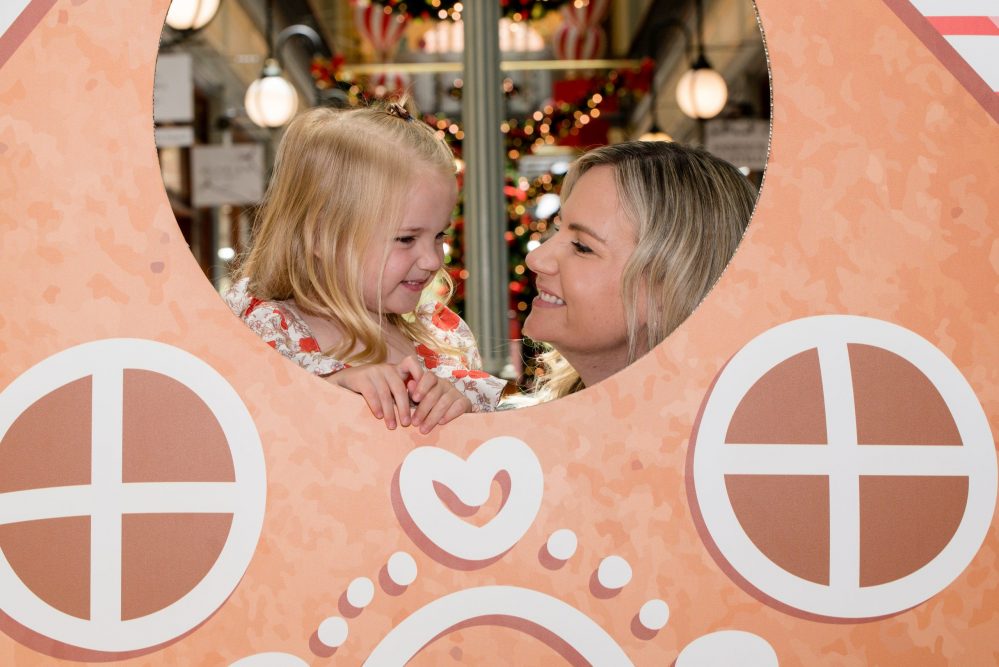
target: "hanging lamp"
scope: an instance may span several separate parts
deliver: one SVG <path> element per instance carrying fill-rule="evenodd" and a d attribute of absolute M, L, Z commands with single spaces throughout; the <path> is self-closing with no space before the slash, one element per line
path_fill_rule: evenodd
<path fill-rule="evenodd" d="M 695 0 L 696 18 L 696 48 L 698 56 L 689 70 L 683 74 L 677 85 L 676 92 L 677 103 L 684 114 L 691 118 L 701 120 L 713 118 L 721 112 L 727 102 L 728 90 L 724 78 L 712 68 L 705 54 L 703 32 L 703 0 Z"/>
<path fill-rule="evenodd" d="M 247 89 L 244 100 L 246 111 L 251 120 L 260 127 L 277 128 L 287 124 L 294 116 L 298 108 L 298 95 L 293 85 L 284 77 L 280 63 L 275 54 L 273 30 L 274 6 L 273 0 L 269 0 L 268 5 L 266 32 L 268 52 L 261 74 Z"/>

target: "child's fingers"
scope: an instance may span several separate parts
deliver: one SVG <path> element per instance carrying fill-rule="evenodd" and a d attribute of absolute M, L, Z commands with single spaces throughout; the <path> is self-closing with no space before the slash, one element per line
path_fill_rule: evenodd
<path fill-rule="evenodd" d="M 376 387 L 376 393 L 382 409 L 387 427 L 391 430 L 396 429 L 396 424 L 395 401 L 390 387 L 383 376 L 374 375 L 373 381 Z"/>
<path fill-rule="evenodd" d="M 333 376 L 333 382 L 356 393 L 361 394 L 375 418 L 384 419 L 387 427 L 392 431 L 397 425 L 396 412 L 398 408 L 399 419 L 405 426 L 409 424 L 409 405 L 408 393 L 402 380 L 395 372 L 393 367 L 387 365 L 383 367 L 372 365 L 341 371 Z"/>
<path fill-rule="evenodd" d="M 460 399 L 455 401 L 447 410 L 439 423 L 441 425 L 448 423 L 462 414 L 471 411 L 472 407 L 471 403 L 466 397 L 462 396 Z"/>
<path fill-rule="evenodd" d="M 404 427 L 410 425 L 411 418 L 410 414 L 409 393 L 401 377 L 390 367 L 386 367 L 384 375 L 384 379 L 390 392 L 393 408 L 397 411 L 400 423 Z"/>
<path fill-rule="evenodd" d="M 412 419 L 412 425 L 417 426 L 422 425 L 430 412 L 435 406 L 444 392 L 443 381 L 435 377 L 433 385 L 423 395 L 418 405 L 414 411 Z"/>
<path fill-rule="evenodd" d="M 406 380 L 408 377 L 418 381 L 424 376 L 425 372 L 419 361 L 411 355 L 406 357 L 398 364 L 395 367 L 401 379 Z"/>
<path fill-rule="evenodd" d="M 457 392 L 449 386 L 447 387 L 452 391 L 443 392 L 441 397 L 436 401 L 433 407 L 422 422 L 420 429 L 422 433 L 426 434 L 439 423 L 446 412 L 454 402 L 454 396 Z"/>
<path fill-rule="evenodd" d="M 354 390 L 361 394 L 365 400 L 374 417 L 378 419 L 382 419 L 384 415 L 381 399 L 377 392 L 374 383 L 366 382 L 359 385 Z"/>
<path fill-rule="evenodd" d="M 410 394 L 413 401 L 417 403 L 420 403 L 432 388 L 438 384 L 439 378 L 431 372 L 426 372 L 416 385 L 414 390 Z"/>

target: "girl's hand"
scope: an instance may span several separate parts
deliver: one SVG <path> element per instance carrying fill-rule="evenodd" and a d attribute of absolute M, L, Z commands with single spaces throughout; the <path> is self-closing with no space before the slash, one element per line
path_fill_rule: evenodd
<path fill-rule="evenodd" d="M 385 420 L 387 428 L 394 431 L 398 422 L 403 426 L 409 426 L 411 422 L 410 398 L 405 381 L 416 382 L 422 380 L 424 372 L 414 357 L 408 357 L 398 365 L 388 364 L 372 364 L 346 368 L 327 377 L 330 382 L 362 395 L 371 411 L 376 418 Z"/>
<path fill-rule="evenodd" d="M 461 414 L 472 411 L 472 403 L 465 397 L 448 381 L 438 377 L 430 372 L 426 372 L 419 380 L 410 380 L 407 384 L 410 398 L 418 405 L 413 414 L 412 425 L 420 428 L 420 433 L 427 434 L 434 426 L 446 424 Z"/>

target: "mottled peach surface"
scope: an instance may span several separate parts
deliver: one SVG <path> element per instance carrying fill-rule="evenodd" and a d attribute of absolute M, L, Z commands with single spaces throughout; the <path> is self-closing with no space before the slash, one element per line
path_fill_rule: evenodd
<path fill-rule="evenodd" d="M 816 314 L 847 313 L 884 319 L 911 329 L 939 347 L 964 374 L 984 407 L 994 433 L 999 425 L 999 162 L 999 134 L 996 123 L 893 13 L 881 3 L 856 1 L 798 3 L 758 0 L 773 81 L 773 142 L 762 195 L 747 237 L 717 288 L 691 318 L 650 355 L 610 380 L 560 402 L 510 413 L 466 416 L 424 438 L 407 430 L 390 432 L 369 416 L 360 398 L 306 375 L 268 348 L 228 312 L 191 257 L 171 213 L 158 169 L 151 123 L 154 66 L 166 1 L 59 0 L 0 70 L 0 276 L 4 289 L 0 319 L 0 388 L 49 355 L 76 344 L 111 337 L 144 337 L 177 346 L 207 361 L 231 383 L 252 412 L 265 449 L 268 479 L 267 511 L 257 552 L 239 587 L 221 609 L 188 636 L 129 663 L 219 665 L 262 651 L 285 651 L 316 664 L 358 664 L 389 629 L 425 603 L 458 589 L 502 583 L 536 589 L 572 603 L 604 627 L 638 665 L 669 665 L 682 647 L 705 633 L 731 627 L 765 637 L 785 665 L 987 665 L 999 654 L 999 535 L 995 526 L 971 565 L 947 589 L 914 609 L 877 621 L 853 624 L 810 621 L 765 605 L 732 581 L 715 561 L 697 533 L 685 487 L 686 449 L 699 407 L 718 370 L 751 338 L 785 321 Z M 391 480 L 408 450 L 429 443 L 466 456 L 485 440 L 499 434 L 519 437 L 534 448 L 545 474 L 544 500 L 535 522 L 518 544 L 497 562 L 471 571 L 452 570 L 424 555 L 402 531 L 390 504 Z M 457 630 L 428 646 L 415 662 L 424 665 L 556 662 L 552 648 L 513 628 L 484 625 Z M 414 554 L 420 574 L 406 592 L 392 597 L 377 587 L 373 603 L 349 622 L 350 638 L 335 654 L 314 653 L 310 638 L 356 576 L 376 579 L 387 557 L 398 549 Z M 632 563 L 634 578 L 618 595 L 604 599 L 591 594 L 588 581 L 602 558 L 613 553 Z M 561 570 L 546 569 L 537 556 L 550 532 L 570 527 L 579 537 L 578 553 Z M 653 638 L 637 638 L 630 626 L 642 603 L 661 597 L 672 609 L 668 625 Z M 9 637 L 0 634 L 0 664 L 52 664 L 53 658 Z"/>

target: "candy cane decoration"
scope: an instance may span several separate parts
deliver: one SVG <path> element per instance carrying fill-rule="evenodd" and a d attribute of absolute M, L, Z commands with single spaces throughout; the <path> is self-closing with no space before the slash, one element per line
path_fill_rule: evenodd
<path fill-rule="evenodd" d="M 581 31 L 598 28 L 606 16 L 611 0 L 585 0 L 581 2 L 569 2 L 562 9 L 565 22 Z"/>
<path fill-rule="evenodd" d="M 594 27 L 583 29 L 564 23 L 557 31 L 553 39 L 553 50 L 556 57 L 560 59 L 591 59 L 601 57 L 605 51 L 607 43 L 607 38 L 603 29 L 599 27 Z"/>
<path fill-rule="evenodd" d="M 374 48 L 380 57 L 387 60 L 402 37 L 408 22 L 408 17 L 404 15 L 386 11 L 381 5 L 357 3 L 354 8 L 354 15 L 355 25 L 358 31 Z"/>

